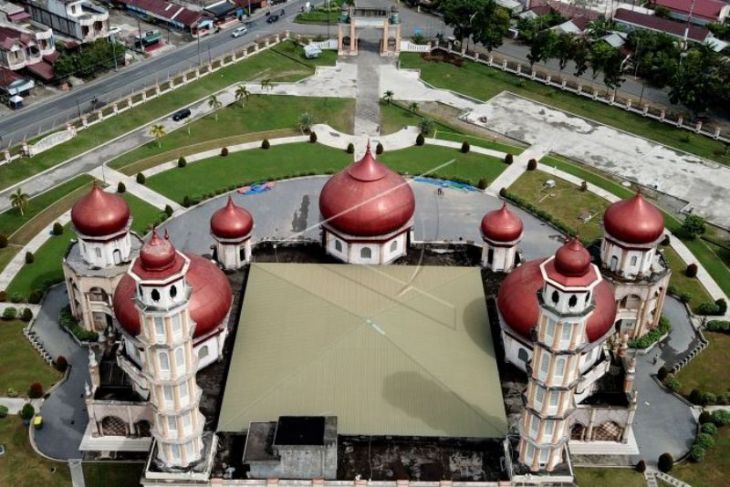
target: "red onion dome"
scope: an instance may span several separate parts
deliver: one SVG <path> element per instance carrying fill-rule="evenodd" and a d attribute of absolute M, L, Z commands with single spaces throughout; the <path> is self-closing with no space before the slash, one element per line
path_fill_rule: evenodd
<path fill-rule="evenodd" d="M 523 229 L 523 224 L 520 218 L 514 213 L 507 208 L 506 203 L 499 209 L 488 212 L 483 218 L 481 224 L 481 232 L 484 238 L 498 242 L 511 242 L 517 240 L 522 235 Z"/>
<path fill-rule="evenodd" d="M 217 210 L 212 216 L 210 222 L 211 231 L 215 237 L 227 239 L 237 239 L 247 237 L 251 233 L 253 226 L 253 219 L 251 214 L 245 209 L 236 205 L 229 195 L 227 203 L 224 207 Z"/>
<path fill-rule="evenodd" d="M 558 250 L 555 255 L 554 264 L 556 270 L 565 276 L 572 277 L 580 277 L 588 273 L 591 268 L 591 256 L 587 250 L 577 238 L 572 238 L 562 246 Z"/>
<path fill-rule="evenodd" d="M 660 238 L 664 231 L 664 221 L 662 213 L 653 205 L 646 200 L 641 193 L 637 192 L 637 194 L 631 198 L 616 202 L 609 206 L 605 212 L 603 218 L 604 228 L 609 235 L 624 242 L 638 244 L 650 244 Z"/>
<path fill-rule="evenodd" d="M 171 268 L 176 260 L 177 252 L 175 248 L 168 238 L 163 239 L 158 236 L 156 229 L 153 229 L 151 238 L 142 246 L 139 256 L 139 261 L 144 271 L 162 271 Z"/>
<path fill-rule="evenodd" d="M 537 325 L 539 314 L 538 292 L 544 287 L 544 281 L 540 267 L 545 259 L 529 261 L 512 271 L 501 284 L 498 294 L 497 305 L 504 321 L 515 333 L 531 342 L 531 330 Z M 616 305 L 613 286 L 607 280 L 603 280 L 593 289 L 593 298 L 595 307 L 587 322 L 586 327 L 587 338 L 591 342 L 597 341 L 612 329 L 616 313 Z"/>
<path fill-rule="evenodd" d="M 411 187 L 402 176 L 373 158 L 369 144 L 363 158 L 334 175 L 327 181 L 320 194 L 319 204 L 322 216 L 334 229 L 350 235 L 369 237 L 388 234 L 401 228 L 412 219 L 415 209 L 415 197 Z"/>
<path fill-rule="evenodd" d="M 73 207 L 71 211 L 71 218 L 76 231 L 83 235 L 98 237 L 114 234 L 125 229 L 130 217 L 130 210 L 126 201 L 116 194 L 105 192 L 94 183 L 90 192 L 81 198 Z"/>
<path fill-rule="evenodd" d="M 185 277 L 187 282 L 192 289 L 189 305 L 189 312 L 192 319 L 196 324 L 194 337 L 201 337 L 216 329 L 224 320 L 231 306 L 232 300 L 232 291 L 228 280 L 223 272 L 217 266 L 206 259 L 196 255 L 185 254 L 191 261 Z M 133 336 L 139 335 L 140 329 L 139 313 L 135 305 L 136 282 L 131 275 L 126 274 L 120 281 L 116 288 L 113 299 L 113 306 L 115 315 L 121 327 Z"/>

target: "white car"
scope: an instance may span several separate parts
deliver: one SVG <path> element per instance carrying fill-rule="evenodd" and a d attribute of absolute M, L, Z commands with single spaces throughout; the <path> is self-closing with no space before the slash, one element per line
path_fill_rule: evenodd
<path fill-rule="evenodd" d="M 235 28 L 232 33 L 232 37 L 236 38 L 241 36 L 247 33 L 247 28 L 244 26 L 243 26 Z"/>
<path fill-rule="evenodd" d="M 114 26 L 109 29 L 109 35 L 113 35 L 115 36 L 120 34 L 121 33 L 121 29 L 119 27 L 115 26 Z"/>

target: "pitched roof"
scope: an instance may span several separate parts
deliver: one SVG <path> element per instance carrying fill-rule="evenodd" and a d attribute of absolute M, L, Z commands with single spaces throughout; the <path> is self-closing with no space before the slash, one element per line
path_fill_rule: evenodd
<path fill-rule="evenodd" d="M 673 11 L 688 15 L 692 11 L 692 17 L 700 17 L 711 20 L 719 20 L 721 11 L 727 4 L 717 0 L 656 0 L 655 5 L 665 7 Z M 694 2 L 694 7 L 691 6 Z"/>
<path fill-rule="evenodd" d="M 141 10 L 148 12 L 156 16 L 172 21 L 179 22 L 189 27 L 193 26 L 202 16 L 201 12 L 194 11 L 182 6 L 163 0 L 119 0 L 119 2 L 135 8 Z"/>
<path fill-rule="evenodd" d="M 651 30 L 662 32 L 677 37 L 683 37 L 688 24 L 658 17 L 654 15 L 649 15 L 624 9 L 617 9 L 613 19 L 622 22 Z M 710 34 L 709 29 L 689 23 L 688 38 L 698 42 L 704 42 Z"/>
<path fill-rule="evenodd" d="M 274 420 L 279 416 L 337 415 L 339 434 L 443 436 L 452 437 L 502 437 L 508 429 L 479 268 L 461 267 L 364 266 L 337 264 L 252 264 L 240 317 L 218 427 L 218 431 L 241 431 L 247 429 L 249 422 Z"/>

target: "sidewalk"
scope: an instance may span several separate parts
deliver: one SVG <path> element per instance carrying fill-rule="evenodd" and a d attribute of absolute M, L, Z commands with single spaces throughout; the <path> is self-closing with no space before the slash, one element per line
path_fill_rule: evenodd
<path fill-rule="evenodd" d="M 8 397 L 0 397 L 0 406 L 4 406 L 8 408 L 8 413 L 14 415 L 18 414 L 24 405 L 28 403 L 31 403 L 36 411 L 39 411 L 43 403 L 43 399 L 12 398 Z"/>
<path fill-rule="evenodd" d="M 527 170 L 527 166 L 530 159 L 534 159 L 538 161 L 550 152 L 550 147 L 545 144 L 537 144 L 529 147 L 513 159 L 513 163 L 494 180 L 488 187 L 485 192 L 490 195 L 497 196 L 502 188 L 508 188 Z"/>
<path fill-rule="evenodd" d="M 147 187 L 136 182 L 136 176 L 132 177 L 105 166 L 104 168 L 98 167 L 89 173 L 96 178 L 101 180 L 103 178 L 109 186 L 108 191 L 115 191 L 119 182 L 124 182 L 126 191 L 136 196 L 163 211 L 168 205 L 175 211 L 183 207 L 179 204 L 154 191 Z"/>

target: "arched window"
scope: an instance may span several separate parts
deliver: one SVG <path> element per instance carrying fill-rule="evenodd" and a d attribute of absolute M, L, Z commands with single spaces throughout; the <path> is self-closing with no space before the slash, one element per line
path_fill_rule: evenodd
<path fill-rule="evenodd" d="M 342 242 L 339 240 L 335 240 L 334 244 L 335 248 L 336 251 L 341 252 L 342 252 Z"/>
<path fill-rule="evenodd" d="M 555 304 L 557 304 L 559 300 L 559 294 L 555 289 L 552 293 L 551 298 L 552 302 Z"/>
<path fill-rule="evenodd" d="M 491 265 L 493 262 L 494 255 L 494 251 L 493 248 L 489 248 L 487 252 L 487 264 Z"/>
<path fill-rule="evenodd" d="M 161 372 L 162 371 L 168 371 L 170 370 L 170 366 L 169 357 L 167 352 L 161 351 L 158 356 L 159 358 L 159 363 Z"/>
<path fill-rule="evenodd" d="M 175 285 L 171 285 L 169 293 L 171 298 L 175 298 L 177 294 L 177 288 Z"/>
<path fill-rule="evenodd" d="M 526 363 L 528 361 L 529 357 L 528 353 L 524 348 L 520 348 L 518 352 L 518 359 L 521 360 Z"/>
<path fill-rule="evenodd" d="M 616 256 L 612 256 L 610 260 L 610 263 L 609 267 L 611 271 L 616 271 L 618 267 L 618 257 Z"/>
<path fill-rule="evenodd" d="M 199 360 L 201 360 L 209 355 L 209 349 L 207 345 L 206 345 L 202 347 L 201 347 L 198 352 L 198 356 Z"/>
<path fill-rule="evenodd" d="M 561 381 L 563 377 L 565 372 L 566 359 L 563 357 L 558 357 L 556 361 L 555 372 L 555 378 Z"/>
<path fill-rule="evenodd" d="M 175 351 L 175 359 L 176 367 L 179 369 L 184 369 L 185 361 L 184 352 L 183 347 L 178 347 Z"/>
<path fill-rule="evenodd" d="M 362 247 L 361 250 L 360 255 L 362 259 L 371 259 L 372 257 L 372 252 L 370 247 Z"/>
<path fill-rule="evenodd" d="M 151 298 L 154 302 L 158 302 L 160 299 L 160 294 L 158 290 L 157 289 L 153 289 L 151 292 Z"/>
<path fill-rule="evenodd" d="M 578 301 L 578 300 L 576 295 L 571 295 L 569 299 L 569 307 L 572 308 L 576 306 Z"/>
<path fill-rule="evenodd" d="M 122 262 L 121 252 L 119 249 L 115 249 L 113 252 L 113 256 L 114 264 L 117 265 L 121 264 Z"/>
<path fill-rule="evenodd" d="M 631 257 L 630 265 L 633 266 L 635 266 L 637 263 L 638 258 L 635 255 Z"/>
<path fill-rule="evenodd" d="M 398 249 L 398 242 L 397 240 L 393 240 L 391 243 L 390 248 L 390 252 L 392 253 L 397 251 Z"/>

